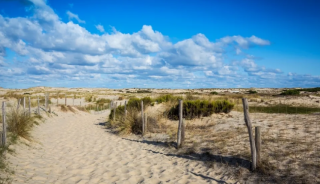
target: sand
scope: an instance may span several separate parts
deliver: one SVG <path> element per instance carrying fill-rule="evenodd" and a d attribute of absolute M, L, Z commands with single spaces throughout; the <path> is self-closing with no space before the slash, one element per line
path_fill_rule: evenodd
<path fill-rule="evenodd" d="M 103 125 L 110 111 L 96 115 L 78 111 L 75 114 L 70 112 L 56 112 L 60 116 L 48 117 L 45 122 L 34 128 L 32 134 L 35 142 L 27 142 L 30 146 L 20 143 L 14 146 L 16 153 L 8 156 L 11 166 L 15 173 L 12 177 L 14 183 L 28 183 L 32 184 L 43 183 L 88 183 L 92 184 L 99 183 L 208 183 L 235 183 L 235 181 L 229 180 L 223 176 L 215 173 L 221 171 L 208 168 L 201 162 L 167 155 L 163 147 L 150 144 L 145 144 L 120 137 L 109 132 Z"/>

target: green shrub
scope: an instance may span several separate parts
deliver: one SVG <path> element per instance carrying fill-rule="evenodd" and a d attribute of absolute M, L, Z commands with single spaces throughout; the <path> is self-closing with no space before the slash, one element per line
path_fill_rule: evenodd
<path fill-rule="evenodd" d="M 299 91 L 313 92 L 317 92 L 320 91 L 320 87 L 314 87 L 316 88 L 311 88 L 299 89 Z"/>
<path fill-rule="evenodd" d="M 248 93 L 251 94 L 257 94 L 257 91 L 253 90 L 249 90 Z"/>
<path fill-rule="evenodd" d="M 128 110 L 130 108 L 134 108 L 138 110 L 142 109 L 141 108 L 141 100 L 143 101 L 144 110 L 147 106 L 151 105 L 152 101 L 153 100 L 149 97 L 145 97 L 141 99 L 134 97 L 134 98 L 129 99 L 128 104 L 127 102 L 127 106 Z"/>
<path fill-rule="evenodd" d="M 182 99 L 182 97 L 177 97 L 170 94 L 166 94 L 168 95 L 164 95 L 158 96 L 159 97 L 155 98 L 155 100 L 157 103 L 161 103 L 171 101 L 176 101 L 180 99 Z"/>
<path fill-rule="evenodd" d="M 315 107 L 297 106 L 293 106 L 282 104 L 277 104 L 279 105 L 265 106 L 250 106 L 249 108 L 249 112 L 252 113 L 275 113 L 292 114 L 310 114 L 318 112 L 320 112 L 320 108 Z"/>
<path fill-rule="evenodd" d="M 300 93 L 300 91 L 298 90 L 287 90 L 283 91 L 280 95 L 299 95 Z"/>
<path fill-rule="evenodd" d="M 187 101 L 183 101 L 183 117 L 187 119 L 190 119 L 199 118 L 203 116 L 209 116 L 213 114 L 214 113 L 220 113 L 225 112 L 223 113 L 228 113 L 233 109 L 234 105 L 234 104 L 226 100 L 216 101 L 210 102 L 207 100 L 185 100 Z M 168 118 L 176 120 L 180 119 L 179 118 L 179 105 L 177 104 L 168 111 L 167 114 Z"/>
<path fill-rule="evenodd" d="M 218 92 L 214 91 L 213 91 L 209 93 L 213 95 L 218 95 Z"/>
<path fill-rule="evenodd" d="M 137 90 L 137 93 L 153 93 L 151 91 L 147 90 Z"/>

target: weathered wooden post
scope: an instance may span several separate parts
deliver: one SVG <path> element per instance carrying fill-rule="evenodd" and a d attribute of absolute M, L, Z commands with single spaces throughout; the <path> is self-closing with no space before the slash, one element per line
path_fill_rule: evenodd
<path fill-rule="evenodd" d="M 45 109 L 47 112 L 47 94 L 45 92 L 45 102 L 44 107 L 45 105 Z"/>
<path fill-rule="evenodd" d="M 143 127 L 144 131 L 143 134 L 144 136 L 147 132 L 147 113 L 144 113 L 144 129 Z"/>
<path fill-rule="evenodd" d="M 124 113 L 125 117 L 126 119 L 127 113 L 126 107 L 127 103 L 127 102 L 125 100 L 124 111 L 125 115 Z"/>
<path fill-rule="evenodd" d="M 179 100 L 179 122 L 178 126 L 177 141 L 177 149 L 182 147 L 182 136 L 183 120 L 183 101 L 181 100 Z"/>
<path fill-rule="evenodd" d="M 144 131 L 145 127 L 144 117 L 143 106 L 143 102 L 141 99 L 141 111 L 142 125 L 142 134 L 144 134 L 145 130 Z"/>
<path fill-rule="evenodd" d="M 248 130 L 250 143 L 251 150 L 252 162 L 251 170 L 253 171 L 256 170 L 256 151 L 255 142 L 253 138 L 252 127 L 249 115 L 249 107 L 246 98 L 242 98 L 244 114 L 244 119 Z"/>
<path fill-rule="evenodd" d="M 184 144 L 185 138 L 185 118 L 182 119 L 181 134 L 181 146 L 185 145 Z"/>
<path fill-rule="evenodd" d="M 39 95 L 37 101 L 38 109 L 38 113 L 40 116 L 40 112 L 39 101 Z"/>
<path fill-rule="evenodd" d="M 6 144 L 6 103 L 4 102 L 2 102 L 2 122 L 3 126 L 2 139 L 2 145 L 5 146 Z"/>
<path fill-rule="evenodd" d="M 116 112 L 115 114 L 116 110 L 116 106 L 113 105 L 113 121 L 115 121 L 115 116 Z"/>
<path fill-rule="evenodd" d="M 256 152 L 257 156 L 256 161 L 257 167 L 260 167 L 261 165 L 261 137 L 260 126 L 256 126 L 258 127 L 255 127 L 255 140 Z"/>
<path fill-rule="evenodd" d="M 17 110 L 19 110 L 20 104 L 21 99 L 19 97 L 18 101 Z"/>
<path fill-rule="evenodd" d="M 23 97 L 23 109 L 25 112 L 25 97 Z"/>
<path fill-rule="evenodd" d="M 31 103 L 30 96 L 28 97 L 29 103 L 29 116 L 31 116 Z"/>
<path fill-rule="evenodd" d="M 67 98 L 65 93 L 65 107 L 67 104 Z"/>

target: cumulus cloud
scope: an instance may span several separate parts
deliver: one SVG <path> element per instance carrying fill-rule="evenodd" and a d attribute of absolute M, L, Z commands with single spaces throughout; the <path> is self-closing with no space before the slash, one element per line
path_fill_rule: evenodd
<path fill-rule="evenodd" d="M 69 20 L 75 19 L 76 20 L 80 23 L 85 23 L 85 21 L 80 19 L 78 15 L 73 13 L 69 11 L 65 12 L 67 13 Z"/>
<path fill-rule="evenodd" d="M 239 84 L 250 87 L 262 85 L 277 78 L 275 85 L 279 85 L 284 81 L 293 83 L 297 78 L 308 79 L 314 81 L 320 81 L 319 77 L 311 76 L 304 76 L 293 74 L 287 75 L 278 69 L 266 68 L 256 64 L 254 56 L 241 54 L 243 49 L 249 49 L 254 46 L 264 46 L 269 45 L 270 41 L 254 36 L 249 37 L 235 36 L 227 36 L 214 41 L 210 40 L 203 34 L 199 33 L 187 39 L 181 40 L 176 43 L 172 43 L 169 38 L 149 25 L 142 25 L 142 29 L 132 33 L 123 33 L 113 28 L 113 32 L 107 34 L 101 24 L 95 26 L 103 34 L 99 35 L 92 33 L 78 23 L 86 23 L 77 14 L 67 11 L 68 18 L 77 22 L 63 22 L 50 6 L 43 0 L 24 0 L 26 6 L 31 5 L 32 17 L 5 17 L 0 14 L 0 80 L 9 82 L 6 84 L 21 83 L 31 86 L 36 82 L 40 83 L 48 81 L 57 80 L 74 82 L 78 81 L 89 86 L 94 82 L 97 86 L 108 84 L 115 86 L 121 81 L 125 85 L 135 85 L 146 84 L 151 87 L 167 87 L 171 85 L 175 87 L 231 87 Z M 225 62 L 232 59 L 233 53 L 239 54 L 232 64 Z M 15 59 L 8 58 L 7 50 L 15 53 Z M 313 85 L 310 81 L 308 84 Z"/>

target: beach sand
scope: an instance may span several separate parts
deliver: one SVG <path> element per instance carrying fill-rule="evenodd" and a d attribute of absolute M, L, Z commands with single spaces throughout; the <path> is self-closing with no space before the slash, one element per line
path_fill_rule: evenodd
<path fill-rule="evenodd" d="M 166 148 L 150 144 L 146 144 L 117 136 L 113 134 L 103 126 L 107 118 L 109 111 L 96 115 L 78 111 L 76 113 L 66 112 L 56 112 L 58 116 L 49 117 L 32 131 L 34 142 L 25 141 L 27 144 L 19 143 L 13 147 L 17 153 L 8 156 L 11 166 L 15 173 L 12 177 L 14 183 L 28 183 L 32 184 L 43 183 L 86 183 L 90 184 L 101 183 L 210 183 L 235 183 L 235 181 L 231 180 L 222 175 L 216 175 L 222 171 L 206 167 L 202 162 L 177 157 L 166 154 Z"/>

